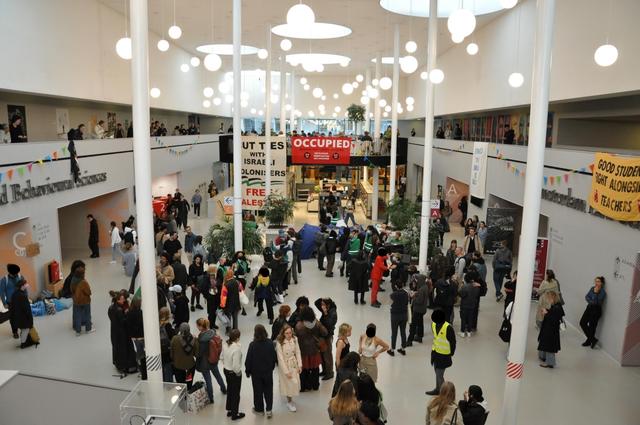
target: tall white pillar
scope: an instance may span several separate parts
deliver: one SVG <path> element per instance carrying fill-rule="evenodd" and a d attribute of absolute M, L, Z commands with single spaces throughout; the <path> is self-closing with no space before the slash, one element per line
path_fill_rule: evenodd
<path fill-rule="evenodd" d="M 286 111 L 285 107 L 286 87 L 286 76 L 285 57 L 284 54 L 281 58 L 280 69 L 280 130 L 282 134 L 286 136 Z"/>
<path fill-rule="evenodd" d="M 379 101 L 380 95 L 375 99 L 373 100 L 374 116 L 374 124 L 373 145 L 377 155 L 379 152 L 381 141 L 380 135 L 381 129 L 381 109 L 379 105 Z M 378 219 L 379 182 L 378 184 L 379 170 L 377 166 L 373 170 L 373 187 L 372 202 L 371 209 L 372 207 L 371 218 L 375 223 Z M 381 56 L 378 52 L 375 68 L 375 79 L 379 81 L 381 77 Z M 380 93 L 379 85 L 376 87 Z"/>
<path fill-rule="evenodd" d="M 392 98 L 391 104 L 392 108 L 392 129 L 391 140 L 390 161 L 389 196 L 389 201 L 394 200 L 396 188 L 397 146 L 398 114 L 397 106 L 398 102 L 399 82 L 399 64 L 400 42 L 400 29 L 398 24 L 396 23 L 394 33 L 394 54 L 393 75 Z"/>
<path fill-rule="evenodd" d="M 370 131 L 370 121 L 371 123 L 370 114 L 370 109 L 371 101 L 367 96 L 367 101 L 365 105 L 365 116 L 364 131 Z M 365 76 L 365 88 L 371 85 L 371 73 L 370 69 L 366 69 Z M 369 167 L 365 165 L 363 169 L 363 180 L 368 181 L 368 175 Z M 366 155 L 371 153 L 367 152 Z"/>
<path fill-rule="evenodd" d="M 295 120 L 295 70 L 292 70 L 290 79 L 289 94 L 289 104 L 291 105 L 290 114 L 290 131 L 291 133 L 297 128 L 294 124 Z"/>
<path fill-rule="evenodd" d="M 425 108 L 425 138 L 423 164 L 422 198 L 421 207 L 420 244 L 418 269 L 422 272 L 426 272 L 427 266 L 428 239 L 429 235 L 430 201 L 432 163 L 434 106 L 434 86 L 430 79 L 426 79 Z M 437 44 L 437 0 L 430 0 L 429 7 L 428 33 L 427 46 L 427 72 L 431 72 L 436 66 Z"/>
<path fill-rule="evenodd" d="M 271 88 L 272 51 L 271 40 L 271 28 L 268 28 L 267 45 L 268 55 L 266 67 L 265 80 L 265 142 L 265 192 L 268 197 L 271 193 L 271 171 L 272 167 L 271 160 L 271 136 L 272 114 L 272 104 L 270 100 Z"/>
<path fill-rule="evenodd" d="M 233 155 L 234 161 L 233 174 L 234 220 L 234 247 L 236 251 L 242 250 L 242 192 L 241 179 L 242 157 L 241 124 L 241 43 L 242 9 L 242 0 L 233 0 L 233 74 L 234 78 L 233 95 L 233 125 L 234 129 L 233 138 Z"/>
<path fill-rule="evenodd" d="M 536 23 L 531 88 L 530 136 L 527 151 L 527 161 L 521 231 L 517 269 L 518 273 L 518 287 L 511 316 L 512 330 L 507 363 L 501 424 L 506 425 L 515 425 L 517 421 L 517 408 L 521 381 L 523 372 L 530 308 L 530 296 L 532 289 L 539 218 L 544 167 L 544 157 L 549 97 L 549 91 L 555 10 L 555 0 L 536 0 Z"/>
<path fill-rule="evenodd" d="M 149 90 L 148 39 L 148 9 L 147 0 L 130 0 L 130 26 L 132 42 L 132 59 L 131 64 L 132 86 L 132 115 L 134 131 L 133 151 L 134 157 L 134 179 L 135 183 L 139 265 L 139 277 L 141 285 L 143 320 L 147 374 L 149 381 L 162 382 L 162 368 L 157 301 L 156 276 L 152 200 L 151 177 Z"/>

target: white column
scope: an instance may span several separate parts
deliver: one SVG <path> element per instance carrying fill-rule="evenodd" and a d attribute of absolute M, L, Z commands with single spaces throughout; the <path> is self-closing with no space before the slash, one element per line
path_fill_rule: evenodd
<path fill-rule="evenodd" d="M 517 409 L 525 355 L 530 308 L 530 296 L 532 288 L 536 246 L 537 241 L 544 165 L 545 142 L 546 136 L 551 64 L 555 11 L 555 0 L 537 0 L 536 5 L 536 20 L 531 89 L 530 137 L 527 152 L 527 159 L 521 231 L 517 269 L 518 273 L 518 286 L 511 318 L 512 330 L 508 356 L 501 423 L 505 425 L 515 425 L 517 421 Z"/>
<path fill-rule="evenodd" d="M 421 208 L 420 240 L 419 261 L 418 267 L 421 272 L 426 272 L 427 266 L 427 259 L 429 228 L 430 208 L 430 201 L 432 162 L 433 136 L 434 106 L 434 86 L 428 78 L 426 82 L 425 107 L 425 137 L 423 167 L 422 197 Z M 437 42 L 437 0 L 430 0 L 428 27 L 427 52 L 427 72 L 431 72 L 432 69 L 436 68 Z"/>
<path fill-rule="evenodd" d="M 242 196 L 241 177 L 242 155 L 241 126 L 241 101 L 240 97 L 241 91 L 241 37 L 242 15 L 242 0 L 233 0 L 233 74 L 234 78 L 233 97 L 233 103 L 234 107 L 233 116 L 233 125 L 234 129 L 233 138 L 233 155 L 234 161 L 233 174 L 234 218 L 234 247 L 236 251 L 242 250 Z"/>
<path fill-rule="evenodd" d="M 271 161 L 271 135 L 272 113 L 272 105 L 270 100 L 271 86 L 272 53 L 271 38 L 271 30 L 269 27 L 267 38 L 267 45 L 268 55 L 266 67 L 265 80 L 265 136 L 266 140 L 265 153 L 265 170 L 266 174 L 265 179 L 265 188 L 266 196 L 271 195 L 271 170 L 272 166 Z"/>
<path fill-rule="evenodd" d="M 373 141 L 374 149 L 379 149 L 381 141 L 380 137 L 381 127 L 381 110 L 379 103 L 380 95 L 375 99 L 373 100 L 374 114 L 374 128 Z M 374 222 L 378 220 L 378 210 L 379 188 L 378 180 L 379 172 L 378 166 L 373 169 L 373 187 L 372 202 L 371 209 L 372 207 L 371 218 Z M 380 80 L 381 76 L 381 56 L 378 52 L 375 68 L 375 79 Z M 379 85 L 376 87 L 380 93 Z"/>
<path fill-rule="evenodd" d="M 282 134 L 286 136 L 286 108 L 285 110 L 286 83 L 285 54 L 281 57 L 280 70 L 280 130 Z"/>
<path fill-rule="evenodd" d="M 290 130 L 292 133 L 296 126 L 294 125 L 295 119 L 295 83 L 296 85 L 295 78 L 295 70 L 292 70 L 290 79 L 289 96 L 289 104 L 291 105 L 290 116 Z"/>
<path fill-rule="evenodd" d="M 153 219 L 152 203 L 150 137 L 149 124 L 150 120 L 149 99 L 148 26 L 148 10 L 147 0 L 130 0 L 130 24 L 132 43 L 132 60 L 131 64 L 132 86 L 132 115 L 134 130 L 133 152 L 135 165 L 134 176 L 136 199 L 136 212 L 138 239 L 139 267 L 139 278 L 141 286 L 143 319 L 147 372 L 149 381 L 162 382 L 162 369 L 157 300 Z"/>
<path fill-rule="evenodd" d="M 370 131 L 370 109 L 371 101 L 367 96 L 367 102 L 365 105 L 365 131 Z M 366 69 L 365 76 L 365 88 L 371 85 L 371 73 L 370 69 Z M 368 181 L 368 175 L 369 167 L 364 165 L 363 172 L 363 180 Z"/>
<path fill-rule="evenodd" d="M 398 102 L 399 80 L 399 64 L 400 42 L 400 32 L 399 25 L 396 23 L 394 33 L 394 54 L 393 75 L 392 98 L 391 104 L 392 108 L 392 129 L 391 140 L 390 161 L 389 196 L 389 201 L 394 200 L 396 188 L 397 144 L 398 116 L 397 106 Z"/>

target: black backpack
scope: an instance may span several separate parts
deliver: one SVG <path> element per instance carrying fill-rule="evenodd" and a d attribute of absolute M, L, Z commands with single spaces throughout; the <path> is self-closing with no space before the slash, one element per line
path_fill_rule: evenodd
<path fill-rule="evenodd" d="M 263 255 L 264 263 L 269 263 L 272 261 L 273 257 L 273 252 L 271 248 L 269 247 L 265 247 L 263 251 Z"/>
<path fill-rule="evenodd" d="M 165 353 L 170 351 L 170 340 L 168 334 L 164 325 L 160 327 L 160 338 L 161 352 Z"/>
<path fill-rule="evenodd" d="M 297 255 L 298 255 L 301 253 L 302 249 L 302 242 L 298 236 L 293 242 L 293 253 Z"/>

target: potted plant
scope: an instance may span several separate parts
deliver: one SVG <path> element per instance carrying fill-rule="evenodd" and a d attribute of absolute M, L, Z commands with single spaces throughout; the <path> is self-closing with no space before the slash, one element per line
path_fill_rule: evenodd
<path fill-rule="evenodd" d="M 293 218 L 294 208 L 294 200 L 288 198 L 276 193 L 271 193 L 266 199 L 264 207 L 265 218 L 269 221 L 269 228 L 281 228 L 287 220 Z"/>
<path fill-rule="evenodd" d="M 403 199 L 399 197 L 396 197 L 390 201 L 386 208 L 387 216 L 387 221 L 397 229 L 406 229 L 409 223 L 415 216 L 415 203 L 407 199 Z"/>
<path fill-rule="evenodd" d="M 411 255 L 413 261 L 418 259 L 421 243 L 420 236 L 420 217 L 414 215 L 400 233 L 403 235 L 401 237 L 405 253 Z M 429 231 L 427 253 L 427 258 L 433 257 L 436 247 L 436 243 L 439 236 L 437 231 L 434 226 L 429 225 Z"/>
<path fill-rule="evenodd" d="M 366 111 L 365 107 L 361 105 L 351 104 L 347 109 L 347 118 L 355 123 L 356 129 L 356 134 L 359 134 L 358 127 L 358 123 L 365 122 L 365 117 Z"/>
<path fill-rule="evenodd" d="M 223 256 L 231 256 L 234 252 L 234 229 L 232 223 L 226 221 L 225 223 L 212 225 L 203 239 L 212 258 L 217 259 Z M 259 230 L 243 222 L 242 243 L 243 249 L 247 255 L 260 254 L 263 248 L 263 236 Z"/>

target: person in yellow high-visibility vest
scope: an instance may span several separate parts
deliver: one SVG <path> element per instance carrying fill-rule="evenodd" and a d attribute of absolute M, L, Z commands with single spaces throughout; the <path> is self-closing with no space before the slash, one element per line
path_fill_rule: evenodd
<path fill-rule="evenodd" d="M 455 332 L 451 324 L 447 322 L 445 313 L 438 309 L 433 312 L 431 317 L 432 321 L 432 326 L 433 338 L 431 356 L 431 363 L 434 368 L 436 379 L 436 385 L 434 390 L 425 392 L 428 395 L 438 395 L 442 384 L 444 381 L 444 370 L 452 365 L 452 358 L 455 352 L 456 346 L 456 341 Z"/>

